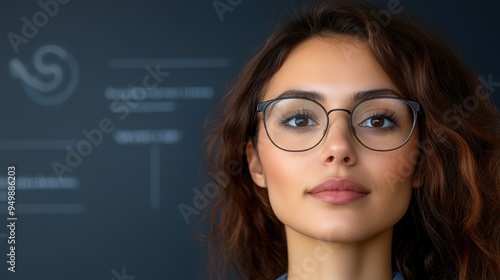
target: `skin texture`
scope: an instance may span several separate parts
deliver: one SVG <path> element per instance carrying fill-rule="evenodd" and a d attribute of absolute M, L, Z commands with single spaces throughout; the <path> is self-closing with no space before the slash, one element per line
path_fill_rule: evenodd
<path fill-rule="evenodd" d="M 411 196 L 412 178 L 418 147 L 418 128 L 407 144 L 396 150 L 384 152 L 372 151 L 362 146 L 350 132 L 348 124 L 348 113 L 341 111 L 330 113 L 330 126 L 326 136 L 319 145 L 310 150 L 302 152 L 286 152 L 273 145 L 266 134 L 262 120 L 260 120 L 256 148 L 250 141 L 247 145 L 248 163 L 253 180 L 258 186 L 268 189 L 269 197 L 274 212 L 285 226 L 289 258 L 289 279 L 392 279 L 390 254 L 393 225 L 397 223 L 407 210 Z M 262 101 L 270 100 L 289 90 L 301 90 L 321 93 L 326 98 L 322 104 L 327 110 L 342 108 L 350 110 L 360 101 L 354 101 L 353 97 L 357 92 L 380 89 L 398 90 L 371 54 L 368 47 L 358 39 L 342 36 L 309 39 L 293 50 L 281 68 L 272 78 L 265 91 Z M 308 194 L 309 190 L 328 179 L 348 178 L 364 186 L 370 193 L 364 197 L 346 204 L 334 204 L 319 200 Z"/>

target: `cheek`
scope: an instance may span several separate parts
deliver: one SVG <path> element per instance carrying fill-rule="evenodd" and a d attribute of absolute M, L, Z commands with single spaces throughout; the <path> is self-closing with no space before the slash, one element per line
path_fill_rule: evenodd
<path fill-rule="evenodd" d="M 387 152 L 380 152 L 370 153 L 365 156 L 362 162 L 366 170 L 371 173 L 371 178 L 376 180 L 378 186 L 383 186 L 394 192 L 401 187 L 411 187 L 413 177 L 415 170 L 416 164 L 419 158 L 419 153 L 418 140 L 412 138 L 406 145 L 396 150 Z"/>
<path fill-rule="evenodd" d="M 259 137 L 259 153 L 262 166 L 265 176 L 265 180 L 270 202 L 274 212 L 279 218 L 284 216 L 290 209 L 290 205 L 297 205 L 302 198 L 305 191 L 304 187 L 308 183 L 307 179 L 313 176 L 310 166 L 309 158 L 300 153 L 292 153 L 281 150 L 275 146 L 270 141 L 264 131 Z"/>
<path fill-rule="evenodd" d="M 392 227 L 403 217 L 407 210 L 410 203 L 412 192 L 412 180 L 415 166 L 414 161 L 409 159 L 410 151 L 400 150 L 402 151 L 397 150 L 383 154 L 374 154 L 370 153 L 365 155 L 363 163 L 360 167 L 363 175 L 359 178 L 364 178 L 364 183 L 372 189 L 372 197 L 368 204 L 366 215 L 361 218 L 359 223 L 364 225 L 368 228 L 372 228 L 375 232 Z"/>
<path fill-rule="evenodd" d="M 387 209 L 389 204 L 397 221 L 404 213 L 409 205 L 411 196 L 413 176 L 419 152 L 417 144 L 413 143 L 393 151 L 381 153 L 366 153 L 361 164 L 365 174 L 366 181 L 365 183 L 371 187 L 380 199 L 375 202 L 379 204 L 379 209 Z"/>
<path fill-rule="evenodd" d="M 276 147 L 271 141 L 267 135 L 264 127 L 261 125 L 258 136 L 258 150 L 263 169 L 266 176 L 267 183 L 273 185 L 282 186 L 277 182 L 286 182 L 299 173 L 305 174 L 308 171 L 304 169 L 304 161 L 308 157 L 304 158 L 303 153 L 297 153 L 284 151 Z"/>
<path fill-rule="evenodd" d="M 270 141 L 262 142 L 263 145 L 259 147 L 259 152 L 261 156 L 261 160 L 266 179 L 267 186 L 270 186 L 270 191 L 275 190 L 273 189 L 279 190 L 283 189 L 288 190 L 291 183 L 296 186 L 301 186 L 306 175 L 312 175 L 307 168 L 307 163 L 303 156 L 297 153 L 286 152 L 275 147 Z"/>

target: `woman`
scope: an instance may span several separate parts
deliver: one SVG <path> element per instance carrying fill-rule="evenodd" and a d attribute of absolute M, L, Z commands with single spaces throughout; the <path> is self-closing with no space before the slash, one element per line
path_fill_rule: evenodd
<path fill-rule="evenodd" d="M 208 135 L 207 158 L 210 170 L 231 175 L 212 212 L 213 259 L 217 279 L 227 276 L 227 270 L 243 279 L 474 279 L 495 279 L 499 274 L 499 205 L 500 167 L 499 114 L 488 99 L 488 94 L 475 76 L 449 47 L 393 13 L 381 21 L 374 7 L 355 3 L 344 4 L 326 3 L 307 10 L 273 32 L 258 52 L 247 65 L 223 101 L 222 114 L 215 118 L 215 125 Z"/>

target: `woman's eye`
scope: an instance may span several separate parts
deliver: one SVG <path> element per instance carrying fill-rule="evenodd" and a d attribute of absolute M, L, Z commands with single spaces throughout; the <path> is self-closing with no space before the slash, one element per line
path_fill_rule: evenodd
<path fill-rule="evenodd" d="M 393 126 L 394 124 L 392 121 L 387 118 L 381 117 L 373 117 L 366 119 L 362 124 L 361 122 L 360 126 L 374 128 L 387 128 Z"/>
<path fill-rule="evenodd" d="M 310 118 L 303 116 L 298 116 L 296 117 L 290 118 L 287 123 L 289 126 L 296 127 L 300 128 L 305 127 L 317 125 L 317 123 Z"/>

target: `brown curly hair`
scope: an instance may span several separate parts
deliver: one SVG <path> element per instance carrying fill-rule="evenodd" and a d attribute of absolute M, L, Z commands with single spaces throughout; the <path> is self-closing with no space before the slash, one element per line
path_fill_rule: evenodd
<path fill-rule="evenodd" d="M 271 209 L 266 189 L 257 187 L 249 174 L 244 146 L 256 134 L 257 120 L 255 109 L 269 80 L 278 71 L 290 52 L 299 44 L 312 37 L 323 37 L 335 34 L 356 36 L 366 42 L 373 55 L 405 98 L 421 103 L 423 114 L 419 120 L 420 142 L 420 156 L 414 176 L 420 187 L 414 189 L 409 209 L 403 218 L 395 225 L 393 241 L 393 266 L 407 279 L 494 279 L 499 276 L 500 213 L 500 115 L 490 101 L 486 89 L 451 48 L 407 18 L 391 14 L 390 22 L 380 22 L 373 12 L 378 8 L 360 3 L 326 3 L 303 9 L 301 13 L 282 25 L 271 34 L 257 53 L 248 63 L 221 102 L 221 113 L 211 118 L 206 133 L 206 159 L 209 170 L 213 172 L 228 171 L 229 179 L 213 207 L 211 214 L 213 277 L 220 279 L 226 278 L 228 270 L 242 279 L 274 279 L 287 270 L 287 252 L 283 226 Z"/>

